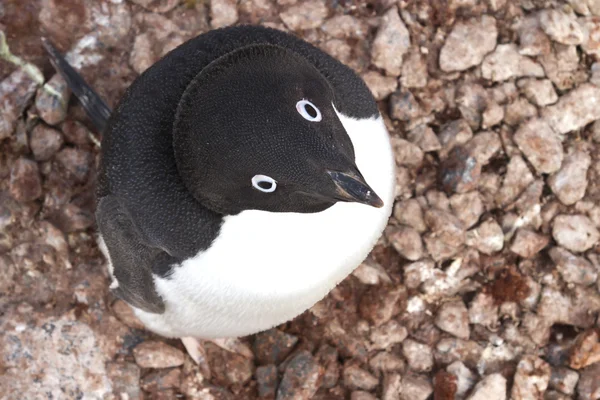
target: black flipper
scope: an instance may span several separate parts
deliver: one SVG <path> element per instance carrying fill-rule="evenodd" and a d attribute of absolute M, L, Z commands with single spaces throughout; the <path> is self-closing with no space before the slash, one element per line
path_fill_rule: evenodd
<path fill-rule="evenodd" d="M 159 274 L 163 271 L 170 270 L 173 265 L 182 262 L 164 251 L 155 247 L 150 246 L 142 242 L 141 236 L 128 214 L 115 197 L 109 195 L 100 200 L 96 213 L 98 226 L 108 249 L 111 263 L 114 269 L 113 274 L 118 283 L 118 287 L 112 290 L 113 294 L 137 308 L 153 313 L 163 313 L 165 309 L 164 302 L 156 290 L 154 283 L 153 273 Z"/>
<path fill-rule="evenodd" d="M 92 89 L 72 66 L 67 62 L 63 56 L 47 38 L 42 38 L 42 43 L 49 56 L 51 62 L 55 69 L 59 72 L 82 105 L 95 127 L 100 133 L 104 132 L 107 122 L 111 114 L 110 108 L 98 94 Z"/>

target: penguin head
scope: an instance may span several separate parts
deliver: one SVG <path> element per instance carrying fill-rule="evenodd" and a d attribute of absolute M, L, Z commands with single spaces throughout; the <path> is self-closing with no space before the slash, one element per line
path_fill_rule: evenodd
<path fill-rule="evenodd" d="M 336 112 L 334 105 L 335 95 L 329 82 L 309 61 L 287 49 L 272 45 L 252 45 L 230 53 L 214 61 L 196 76 L 187 88 L 178 106 L 173 131 L 173 146 L 179 173 L 186 187 L 198 201 L 208 208 L 223 214 L 234 214 L 251 209 L 275 212 L 320 212 L 338 202 L 355 202 L 374 207 L 383 207 L 382 201 L 364 179 L 356 165 L 353 145 Z"/>

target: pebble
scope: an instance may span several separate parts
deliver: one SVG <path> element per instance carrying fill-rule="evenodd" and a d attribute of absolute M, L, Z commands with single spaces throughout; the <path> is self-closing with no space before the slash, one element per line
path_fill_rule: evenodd
<path fill-rule="evenodd" d="M 489 328 L 493 328 L 497 326 L 499 317 L 498 308 L 494 299 L 490 294 L 483 292 L 479 292 L 471 302 L 469 309 L 469 320 L 471 324 L 479 324 Z"/>
<path fill-rule="evenodd" d="M 377 400 L 377 398 L 371 394 L 367 392 L 360 390 L 356 390 L 358 391 L 353 391 L 350 396 L 350 400 Z"/>
<path fill-rule="evenodd" d="M 361 297 L 359 305 L 359 312 L 362 317 L 370 322 L 377 327 L 382 325 L 390 320 L 398 311 L 399 303 L 400 299 L 406 297 L 406 289 L 401 286 L 397 287 L 370 287 L 365 291 Z"/>
<path fill-rule="evenodd" d="M 579 380 L 579 374 L 571 369 L 564 367 L 555 367 L 552 371 L 549 383 L 549 387 L 567 395 L 572 395 L 575 393 L 575 389 Z"/>
<path fill-rule="evenodd" d="M 494 373 L 483 378 L 475 387 L 467 400 L 506 400 L 506 391 L 507 381 L 500 373 Z"/>
<path fill-rule="evenodd" d="M 447 371 L 455 376 L 457 380 L 456 396 L 459 398 L 465 397 L 463 396 L 472 388 L 475 383 L 476 376 L 460 361 L 455 361 L 446 368 Z"/>
<path fill-rule="evenodd" d="M 516 126 L 529 119 L 537 116 L 538 112 L 537 108 L 532 104 L 524 97 L 520 96 L 506 106 L 505 113 L 504 122 L 512 126 Z"/>
<path fill-rule="evenodd" d="M 184 355 L 182 351 L 166 344 L 160 341 L 146 341 L 136 346 L 133 350 L 133 355 L 137 364 L 143 368 L 166 368 L 175 367 L 183 365 L 184 359 Z"/>
<path fill-rule="evenodd" d="M 211 27 L 215 29 L 228 26 L 235 24 L 238 20 L 237 0 L 210 0 L 211 18 Z"/>
<path fill-rule="evenodd" d="M 62 135 L 59 131 L 46 126 L 42 124 L 38 124 L 32 130 L 30 138 L 30 147 L 35 159 L 38 161 L 47 161 L 61 148 L 64 142 Z"/>
<path fill-rule="evenodd" d="M 450 204 L 453 212 L 463 223 L 465 228 L 469 228 L 478 222 L 479 219 L 485 210 L 480 194 L 476 191 L 466 193 L 453 195 L 450 199 Z"/>
<path fill-rule="evenodd" d="M 219 385 L 227 387 L 232 385 L 237 386 L 243 386 L 251 379 L 254 374 L 254 364 L 252 359 L 248 358 L 248 355 L 240 352 L 233 352 L 230 346 L 224 346 L 229 348 L 225 349 L 220 345 L 229 340 L 226 338 L 218 340 L 214 340 L 218 343 L 205 343 L 205 348 L 209 365 L 212 375 L 213 381 Z"/>
<path fill-rule="evenodd" d="M 558 96 L 552 82 L 548 79 L 541 79 L 527 78 L 518 81 L 518 87 L 526 98 L 532 103 L 540 107 L 553 104 L 558 101 Z"/>
<path fill-rule="evenodd" d="M 481 66 L 482 78 L 497 82 L 501 82 L 516 77 L 528 76 L 531 77 L 544 77 L 545 73 L 541 65 L 532 60 L 526 56 L 519 54 L 516 44 L 502 44 L 497 46 L 495 50 L 484 58 Z"/>
<path fill-rule="evenodd" d="M 480 18 L 457 22 L 448 36 L 440 52 L 439 64 L 441 69 L 446 72 L 459 71 L 463 71 L 468 69 L 481 63 L 484 57 L 496 47 L 498 32 L 496 25 L 496 20 L 490 16 L 485 15 Z"/>
<path fill-rule="evenodd" d="M 91 153 L 81 149 L 67 147 L 62 150 L 56 155 L 56 159 L 66 172 L 68 178 L 73 180 L 78 183 L 84 183 L 88 176 L 93 159 Z"/>
<path fill-rule="evenodd" d="M 383 382 L 382 396 L 382 400 L 399 400 L 402 389 L 402 379 L 400 374 L 396 373 L 392 373 L 384 375 Z"/>
<path fill-rule="evenodd" d="M 492 131 L 482 131 L 473 136 L 465 145 L 470 154 L 474 156 L 482 166 L 487 165 L 490 160 L 502 149 L 502 143 L 498 134 Z"/>
<path fill-rule="evenodd" d="M 584 32 L 584 39 L 581 45 L 582 50 L 587 54 L 597 59 L 600 57 L 600 19 L 597 17 L 589 17 L 587 18 L 580 18 L 579 21 L 582 28 Z"/>
<path fill-rule="evenodd" d="M 504 234 L 499 224 L 494 219 L 490 219 L 483 222 L 481 225 L 474 229 L 467 232 L 466 237 L 466 243 L 467 245 L 475 248 L 482 253 L 489 255 L 501 251 L 504 246 Z"/>
<path fill-rule="evenodd" d="M 581 85 L 575 89 L 560 97 L 557 103 L 542 110 L 542 116 L 556 132 L 563 134 L 579 129 L 592 122 L 600 118 L 600 107 L 595 106 L 600 103 L 600 87 L 587 83 Z"/>
<path fill-rule="evenodd" d="M 149 392 L 153 392 L 175 388 L 175 389 L 179 388 L 181 381 L 181 370 L 177 367 L 172 369 L 164 369 L 151 372 L 144 376 L 140 383 L 143 390 Z"/>
<path fill-rule="evenodd" d="M 540 25 L 544 32 L 553 40 L 559 43 L 570 45 L 577 45 L 582 44 L 584 37 L 584 33 L 582 28 L 577 20 L 577 18 L 573 13 L 569 13 L 559 10 L 550 8 L 540 11 L 539 16 Z"/>
<path fill-rule="evenodd" d="M 596 363 L 588 367 L 581 371 L 579 382 L 577 386 L 578 399 L 595 400 L 600 399 L 600 381 L 597 376 L 600 376 L 600 363 Z"/>
<path fill-rule="evenodd" d="M 339 39 L 345 39 L 349 38 L 364 39 L 368 32 L 368 27 L 365 22 L 350 15 L 336 15 L 329 19 L 321 26 L 321 30 L 331 37 Z"/>
<path fill-rule="evenodd" d="M 368 71 L 362 75 L 362 78 L 365 82 L 369 88 L 374 97 L 377 101 L 382 100 L 386 98 L 391 94 L 397 90 L 398 84 L 398 80 L 394 77 L 390 77 L 384 76 L 379 73 L 375 71 Z"/>
<path fill-rule="evenodd" d="M 285 11 L 278 14 L 288 29 L 295 31 L 319 28 L 323 23 L 328 14 L 328 10 L 324 2 L 317 0 L 308 0 L 292 6 Z"/>
<path fill-rule="evenodd" d="M 556 172 L 561 166 L 563 159 L 563 150 L 561 141 L 546 121 L 542 119 L 532 119 L 521 125 L 514 136 L 514 140 L 519 148 L 535 168 L 540 174 Z"/>
<path fill-rule="evenodd" d="M 427 85 L 428 75 L 427 63 L 421 52 L 415 49 L 409 53 L 402 65 L 402 70 L 400 80 L 402 87 L 409 88 L 422 88 Z"/>
<path fill-rule="evenodd" d="M 565 45 L 556 43 L 552 47 L 552 51 L 546 54 L 541 55 L 538 60 L 543 66 L 547 76 L 559 90 L 564 91 L 571 89 L 579 84 L 583 84 L 588 79 L 587 72 L 583 70 L 579 70 L 579 64 L 580 58 L 577 50 L 577 46 L 571 45 Z"/>
<path fill-rule="evenodd" d="M 413 371 L 422 372 L 430 371 L 433 366 L 433 356 L 431 348 L 428 346 L 411 339 L 405 339 L 402 344 L 402 352 L 409 366 Z"/>
<path fill-rule="evenodd" d="M 537 400 L 542 398 L 548 386 L 550 379 L 551 372 L 549 364 L 537 357 L 533 356 L 524 356 L 518 364 L 511 393 L 512 395 L 511 399 L 516 400 Z"/>
<path fill-rule="evenodd" d="M 439 170 L 439 174 L 442 185 L 446 192 L 465 193 L 475 189 L 478 185 L 481 173 L 481 165 L 476 157 L 474 157 L 464 146 L 455 146 L 449 153 L 447 158 L 443 160 Z"/>
<path fill-rule="evenodd" d="M 484 129 L 488 129 L 497 125 L 501 123 L 504 118 L 505 112 L 504 107 L 494 102 L 490 102 L 485 110 L 482 115 L 482 120 L 481 127 Z"/>
<path fill-rule="evenodd" d="M 142 394 L 140 387 L 140 369 L 136 364 L 128 362 L 106 362 L 106 370 L 107 376 L 111 379 L 113 394 L 119 396 L 116 398 L 122 398 L 139 399 Z"/>
<path fill-rule="evenodd" d="M 332 388 L 337 386 L 340 375 L 339 354 L 336 348 L 325 344 L 321 345 L 316 354 L 319 364 L 324 367 L 324 371 L 321 386 L 323 388 Z"/>
<path fill-rule="evenodd" d="M 464 145 L 470 141 L 473 137 L 473 132 L 468 122 L 463 119 L 457 119 L 446 124 L 442 127 L 438 137 L 443 149 L 440 152 L 440 158 L 446 158 L 452 149 L 458 145 Z"/>
<path fill-rule="evenodd" d="M 549 244 L 549 238 L 546 236 L 525 228 L 519 228 L 517 231 L 510 249 L 514 253 L 523 258 L 531 258 L 538 254 L 543 249 Z"/>
<path fill-rule="evenodd" d="M 389 113 L 392 118 L 403 121 L 412 121 L 422 116 L 424 112 L 421 106 L 412 93 L 409 91 L 402 90 L 394 93 L 390 98 Z"/>
<path fill-rule="evenodd" d="M 385 351 L 383 351 L 378 353 L 370 359 L 369 364 L 370 368 L 375 371 L 388 372 L 401 371 L 405 369 L 405 363 L 401 357 L 395 354 Z"/>
<path fill-rule="evenodd" d="M 449 301 L 451 302 L 446 302 L 441 305 L 437 313 L 435 321 L 436 326 L 442 330 L 462 339 L 468 339 L 470 335 L 469 320 L 468 311 L 463 301 Z"/>
<path fill-rule="evenodd" d="M 377 33 L 373 42 L 371 51 L 372 57 L 371 61 L 377 67 L 385 70 L 388 75 L 397 76 L 401 74 L 402 70 L 403 57 L 408 51 L 411 44 L 409 32 L 406 26 L 400 17 L 397 7 L 393 6 L 382 17 Z"/>
<path fill-rule="evenodd" d="M 272 364 L 261 366 L 256 369 L 255 374 L 257 382 L 258 390 L 258 397 L 262 399 L 274 399 L 276 394 L 277 387 L 278 381 L 277 371 L 277 367 Z"/>
<path fill-rule="evenodd" d="M 411 142 L 419 146 L 423 152 L 429 152 L 441 150 L 442 146 L 437 136 L 433 130 L 428 125 L 422 124 L 407 132 L 407 139 Z"/>
<path fill-rule="evenodd" d="M 507 171 L 503 181 L 502 186 L 498 192 L 496 201 L 501 205 L 505 205 L 510 203 L 516 199 L 526 188 L 534 182 L 534 178 L 522 157 L 518 156 L 512 156 L 507 166 Z"/>
<path fill-rule="evenodd" d="M 554 220 L 552 234 L 557 243 L 568 250 L 578 253 L 586 251 L 596 244 L 600 236 L 600 234 L 590 219 L 584 215 L 559 215 Z"/>
<path fill-rule="evenodd" d="M 41 178 L 37 163 L 34 161 L 21 157 L 13 163 L 11 168 L 9 185 L 11 194 L 14 199 L 20 202 L 27 202 L 32 201 L 40 197 L 42 194 Z"/>
<path fill-rule="evenodd" d="M 133 310 L 127 303 L 122 300 L 118 299 L 112 305 L 112 309 L 116 317 L 123 323 L 129 327 L 135 329 L 144 330 L 145 328 L 144 324 L 138 319 Z"/>
<path fill-rule="evenodd" d="M 378 385 L 379 381 L 378 379 L 368 372 L 353 364 L 350 364 L 344 368 L 343 373 L 343 378 L 345 386 L 352 390 L 361 389 L 369 391 L 374 389 Z"/>
<path fill-rule="evenodd" d="M 425 214 L 425 222 L 430 227 L 432 235 L 426 237 L 426 245 L 429 252 L 436 261 L 449 257 L 456 253 L 466 240 L 466 233 L 463 224 L 458 218 L 449 212 L 434 209 L 430 209 Z M 435 241 L 442 245 L 445 249 L 441 253 L 437 251 L 432 251 L 435 247 Z"/>
<path fill-rule="evenodd" d="M 256 356 L 258 363 L 262 365 L 267 364 L 280 364 L 291 352 L 298 341 L 296 336 L 288 334 L 277 329 L 270 329 L 270 330 L 259 333 L 255 336 L 253 347 L 254 355 Z"/>
<path fill-rule="evenodd" d="M 35 102 L 36 108 L 41 118 L 49 125 L 57 125 L 65 119 L 67 114 L 67 108 L 70 97 L 70 90 L 66 82 L 60 74 L 55 74 L 45 85 L 38 89 Z"/>
<path fill-rule="evenodd" d="M 179 0 L 132 0 L 132 2 L 141 6 L 146 9 L 155 13 L 165 13 L 172 10 L 174 8 L 179 4 Z"/>
<path fill-rule="evenodd" d="M 476 342 L 471 340 L 466 340 L 455 338 L 444 338 L 437 343 L 435 349 L 435 358 L 436 362 L 446 365 L 459 361 L 463 362 L 468 368 L 476 368 L 483 352 L 483 348 Z"/>
<path fill-rule="evenodd" d="M 574 369 L 579 370 L 600 362 L 600 328 L 594 328 L 585 331 L 578 335 L 570 351 L 569 366 Z"/>
<path fill-rule="evenodd" d="M 591 285 L 597 281 L 598 277 L 598 272 L 594 266 L 589 261 L 582 257 L 576 256 L 561 247 L 553 247 L 548 253 L 565 282 L 570 283 L 579 284 L 587 286 Z"/>
<path fill-rule="evenodd" d="M 373 344 L 373 348 L 378 349 L 386 349 L 405 340 L 408 335 L 407 329 L 395 320 L 390 320 L 390 321 L 372 330 L 370 335 L 370 339 Z"/>
<path fill-rule="evenodd" d="M 19 68 L 11 74 L 0 83 L 0 104 L 2 104 L 2 113 L 0 113 L 0 140 L 10 137 L 14 132 L 18 118 L 29 104 L 35 93 L 38 85 L 23 69 Z"/>
<path fill-rule="evenodd" d="M 429 379 L 422 375 L 413 374 L 409 373 L 402 378 L 402 382 L 400 396 L 400 400 L 424 400 L 428 399 L 433 392 L 433 388 Z"/>
<path fill-rule="evenodd" d="M 395 155 L 396 164 L 401 166 L 418 167 L 423 163 L 424 154 L 422 150 L 416 145 L 407 140 L 396 137 L 392 137 L 391 140 L 392 147 Z"/>
<path fill-rule="evenodd" d="M 391 279 L 385 270 L 380 264 L 375 261 L 370 257 L 369 257 L 358 266 L 352 273 L 360 282 L 366 285 L 377 285 L 385 283 L 391 283 Z"/>
<path fill-rule="evenodd" d="M 399 254 L 408 260 L 413 261 L 420 260 L 423 256 L 423 244 L 419 232 L 412 227 L 400 225 L 402 226 L 390 226 L 386 231 L 386 237 Z"/>
<path fill-rule="evenodd" d="M 566 205 L 573 205 L 584 197 L 588 184 L 587 173 L 592 161 L 590 155 L 585 151 L 575 149 L 569 152 L 565 158 L 560 169 L 549 177 L 547 181 L 548 185 L 556 195 L 561 202 Z"/>
<path fill-rule="evenodd" d="M 540 27 L 539 19 L 537 15 L 533 15 L 528 17 L 527 17 L 522 20 L 518 29 L 519 39 L 519 53 L 528 56 L 537 56 L 549 53 L 551 50 L 552 44 L 549 38 Z"/>
<path fill-rule="evenodd" d="M 84 125 L 77 121 L 68 120 L 63 122 L 60 126 L 60 130 L 63 132 L 64 138 L 67 143 L 83 146 L 90 144 L 90 139 L 91 133 Z"/>
<path fill-rule="evenodd" d="M 283 375 L 282 379 L 277 391 L 276 400 L 299 400 L 312 398 L 318 389 L 320 384 L 323 372 L 322 369 L 310 352 L 302 350 L 293 357 L 288 364 Z"/>

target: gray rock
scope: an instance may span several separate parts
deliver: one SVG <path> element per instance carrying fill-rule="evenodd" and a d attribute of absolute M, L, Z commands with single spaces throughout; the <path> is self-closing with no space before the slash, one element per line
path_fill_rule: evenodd
<path fill-rule="evenodd" d="M 413 49 L 406 58 L 402 65 L 402 72 L 400 78 L 401 86 L 407 88 L 421 88 L 427 86 L 428 74 L 427 64 L 425 59 L 418 49 Z"/>
<path fill-rule="evenodd" d="M 505 113 L 504 122 L 509 125 L 516 126 L 529 119 L 537 116 L 538 112 L 537 108 L 532 104 L 524 97 L 520 96 L 506 106 Z"/>
<path fill-rule="evenodd" d="M 428 346 L 411 339 L 405 339 L 402 344 L 402 353 L 407 361 L 409 366 L 413 371 L 422 372 L 430 371 L 433 366 L 433 356 L 431 348 Z"/>
<path fill-rule="evenodd" d="M 406 226 L 400 226 L 398 227 L 389 227 L 386 231 L 386 235 L 389 241 L 399 254 L 411 261 L 415 261 L 421 259 L 423 256 L 423 246 L 419 232 L 414 229 L 414 228 Z"/>
<path fill-rule="evenodd" d="M 64 120 L 67 114 L 67 108 L 70 97 L 70 91 L 66 83 L 60 74 L 55 74 L 45 85 L 38 89 L 35 104 L 40 117 L 49 125 L 56 125 Z"/>
<path fill-rule="evenodd" d="M 568 45 L 578 45 L 582 43 L 584 39 L 584 33 L 582 28 L 578 22 L 576 16 L 572 13 L 568 13 L 562 10 L 549 8 L 542 10 L 539 14 L 540 26 L 551 39 L 557 42 Z"/>
<path fill-rule="evenodd" d="M 112 382 L 112 393 L 120 398 L 138 399 L 142 394 L 140 386 L 140 369 L 136 364 L 128 362 L 108 362 L 106 365 L 106 371 L 108 376 Z"/>
<path fill-rule="evenodd" d="M 593 399 L 595 400 L 600 398 L 600 381 L 597 376 L 600 376 L 600 362 L 592 365 L 584 369 L 581 373 L 578 385 L 577 386 L 578 399 Z"/>
<path fill-rule="evenodd" d="M 26 202 L 34 200 L 38 198 L 42 195 L 41 179 L 37 163 L 31 160 L 24 158 L 20 158 L 13 163 L 11 168 L 9 185 L 11 194 L 14 199 L 21 202 Z"/>
<path fill-rule="evenodd" d="M 569 250 L 577 253 L 586 251 L 596 244 L 600 236 L 600 234 L 589 218 L 583 215 L 559 215 L 554 220 L 552 235 L 559 245 Z"/>
<path fill-rule="evenodd" d="M 376 66 L 385 70 L 389 75 L 396 76 L 400 75 L 404 56 L 410 47 L 410 37 L 409 32 L 401 18 L 395 5 L 389 9 L 382 17 L 378 31 L 372 45 L 372 63 Z"/>
<path fill-rule="evenodd" d="M 517 229 L 517 233 L 509 250 L 523 258 L 531 258 L 538 254 L 541 250 L 547 246 L 549 242 L 549 238 L 545 235 L 539 234 L 529 229 L 523 228 Z"/>
<path fill-rule="evenodd" d="M 485 377 L 476 385 L 471 394 L 466 400 L 506 400 L 506 390 L 507 383 L 505 378 L 500 373 L 495 373 Z"/>
<path fill-rule="evenodd" d="M 574 149 L 568 153 L 564 160 L 560 169 L 549 177 L 547 183 L 561 202 L 566 205 L 573 205 L 584 197 L 588 183 L 587 177 L 587 173 L 592 161 L 590 155 L 585 151 Z"/>
<path fill-rule="evenodd" d="M 398 84 L 398 80 L 394 77 L 386 77 L 375 71 L 368 71 L 362 75 L 362 78 L 365 82 L 371 91 L 376 100 L 382 100 L 386 98 L 391 94 L 397 90 Z"/>
<path fill-rule="evenodd" d="M 413 143 L 419 146 L 423 152 L 428 152 L 437 151 L 441 149 L 441 144 L 437 136 L 433 130 L 427 125 L 423 124 L 416 127 L 407 133 L 407 139 Z"/>
<path fill-rule="evenodd" d="M 64 140 L 60 132 L 42 124 L 38 124 L 32 130 L 30 138 L 30 147 L 33 153 L 34 157 L 37 161 L 47 161 L 62 147 Z"/>
<path fill-rule="evenodd" d="M 285 333 L 277 329 L 271 329 L 257 334 L 254 339 L 253 350 L 257 360 L 261 364 L 280 364 L 292 351 L 298 340 L 296 336 Z"/>
<path fill-rule="evenodd" d="M 561 166 L 563 159 L 563 150 L 561 140 L 552 129 L 548 123 L 542 119 L 533 119 L 520 126 L 514 136 L 514 140 L 519 148 L 539 173 L 552 173 L 558 170 Z"/>
<path fill-rule="evenodd" d="M 368 34 L 368 25 L 362 20 L 350 15 L 336 15 L 329 19 L 321 26 L 321 30 L 330 36 L 339 39 L 344 39 L 351 38 L 362 39 Z"/>
<path fill-rule="evenodd" d="M 524 96 L 532 103 L 541 107 L 556 103 L 558 100 L 558 96 L 554 87 L 551 81 L 547 79 L 539 79 L 528 78 L 526 79 L 519 80 L 518 85 Z"/>
<path fill-rule="evenodd" d="M 498 204 L 505 205 L 515 200 L 529 185 L 533 183 L 534 178 L 521 156 L 512 156 L 507 167 L 507 171 L 501 188 L 496 199 Z"/>
<path fill-rule="evenodd" d="M 477 191 L 460 194 L 455 194 L 450 198 L 450 202 L 452 210 L 455 214 L 463 223 L 465 228 L 469 228 L 478 222 L 479 219 L 485 210 L 481 197 Z"/>
<path fill-rule="evenodd" d="M 295 31 L 317 28 L 322 25 L 328 13 L 328 10 L 326 6 L 322 1 L 314 0 L 308 0 L 292 6 L 279 14 L 280 17 L 288 29 Z"/>
<path fill-rule="evenodd" d="M 237 0 L 210 0 L 211 14 L 211 27 L 214 29 L 229 26 L 235 24 L 238 19 Z"/>
<path fill-rule="evenodd" d="M 575 393 L 575 389 L 579 380 L 579 374 L 572 370 L 565 367 L 554 367 L 552 371 L 549 383 L 549 387 L 567 395 L 572 395 Z"/>
<path fill-rule="evenodd" d="M 255 373 L 257 382 L 259 398 L 275 398 L 278 380 L 277 375 L 277 367 L 272 364 L 268 364 L 270 365 L 261 366 L 257 368 Z"/>
<path fill-rule="evenodd" d="M 391 142 L 394 152 L 395 156 L 396 164 L 399 165 L 414 167 L 420 167 L 423 161 L 424 155 L 422 150 L 417 145 L 410 142 L 404 139 L 396 137 L 392 137 Z"/>
<path fill-rule="evenodd" d="M 380 381 L 368 372 L 362 369 L 358 365 L 351 364 L 344 368 L 343 375 L 344 385 L 350 389 L 354 390 L 359 389 L 363 389 L 369 391 L 374 389 Z"/>
<path fill-rule="evenodd" d="M 519 37 L 519 53 L 528 56 L 536 56 L 546 54 L 551 51 L 552 44 L 548 36 L 543 31 L 540 26 L 538 15 L 533 15 L 524 18 L 519 25 L 518 31 Z"/>
<path fill-rule="evenodd" d="M 422 375 L 410 374 L 406 374 L 402 379 L 402 384 L 400 394 L 400 400 L 427 400 L 434 390 L 429 379 Z"/>
<path fill-rule="evenodd" d="M 494 52 L 486 56 L 481 66 L 482 76 L 483 78 L 497 82 L 504 81 L 516 77 L 528 76 L 533 77 L 544 77 L 544 71 L 541 65 L 532 60 L 526 56 L 519 54 L 516 44 L 502 44 L 497 46 Z"/>
<path fill-rule="evenodd" d="M 557 269 L 565 282 L 584 285 L 588 286 L 596 282 L 598 277 L 598 272 L 592 264 L 583 257 L 576 256 L 561 247 L 554 247 L 549 252 L 550 257 L 555 264 Z"/>
<path fill-rule="evenodd" d="M 316 360 L 308 351 L 300 351 L 291 359 L 286 368 L 277 391 L 276 400 L 310 399 L 315 394 L 319 387 L 323 372 Z"/>
<path fill-rule="evenodd" d="M 419 232 L 422 233 L 426 231 L 427 227 L 424 220 L 423 211 L 419 202 L 415 199 L 407 199 L 409 200 L 400 201 L 395 204 L 393 214 L 396 219 L 402 224 L 410 226 Z"/>
<path fill-rule="evenodd" d="M 38 85 L 22 68 L 16 70 L 0 83 L 0 104 L 2 104 L 2 113 L 0 113 L 0 140 L 10 137 L 13 133 L 15 129 L 17 120 L 24 110 L 29 104 L 35 93 Z"/>
<path fill-rule="evenodd" d="M 480 18 L 457 22 L 448 36 L 441 50 L 439 62 L 442 70 L 447 72 L 458 71 L 463 71 L 481 63 L 486 54 L 492 51 L 495 47 L 498 34 L 496 24 L 496 20 L 492 17 L 485 15 Z"/>
<path fill-rule="evenodd" d="M 465 146 L 471 155 L 473 155 L 482 166 L 488 165 L 489 160 L 502 150 L 502 143 L 498 134 L 492 131 L 482 131 L 473 136 L 466 144 Z"/>
<path fill-rule="evenodd" d="M 182 351 L 159 341 L 146 341 L 134 347 L 133 353 L 136 363 L 143 368 L 167 368 L 181 366 L 184 362 L 184 355 Z"/>
<path fill-rule="evenodd" d="M 590 84 L 583 84 L 561 97 L 556 104 L 545 108 L 542 112 L 543 117 L 553 129 L 559 133 L 564 134 L 579 129 L 592 122 L 600 118 L 600 108 L 594 105 L 600 103 L 600 87 Z"/>
<path fill-rule="evenodd" d="M 401 343 L 407 337 L 408 333 L 407 329 L 395 320 L 391 320 L 386 323 L 376 328 L 371 331 L 370 339 L 373 344 L 373 348 L 378 349 L 386 349 L 398 343 Z"/>
<path fill-rule="evenodd" d="M 442 304 L 437 313 L 435 321 L 436 326 L 445 331 L 459 338 L 468 339 L 470 334 L 468 310 L 462 301 L 453 301 L 449 302 L 446 302 Z"/>
<path fill-rule="evenodd" d="M 474 229 L 467 232 L 466 239 L 466 244 L 477 249 L 479 251 L 488 255 L 501 251 L 504 246 L 504 234 L 499 224 L 494 219 L 490 219 L 483 222 L 481 225 Z"/>

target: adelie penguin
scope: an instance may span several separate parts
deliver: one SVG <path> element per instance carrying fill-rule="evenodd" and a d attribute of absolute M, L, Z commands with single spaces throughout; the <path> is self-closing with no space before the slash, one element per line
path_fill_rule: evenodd
<path fill-rule="evenodd" d="M 387 132 L 375 102 L 365 83 L 349 68 L 313 46 L 289 34 L 262 27 L 241 26 L 209 31 L 174 49 L 137 78 L 112 112 L 47 40 L 45 45 L 56 68 L 65 78 L 102 134 L 96 213 L 100 246 L 108 261 L 114 295 L 129 303 L 148 329 L 164 336 L 182 338 L 192 356 L 195 339 L 238 337 L 260 332 L 295 318 L 320 300 L 364 260 L 382 233 L 392 209 L 395 182 L 394 159 Z"/>

